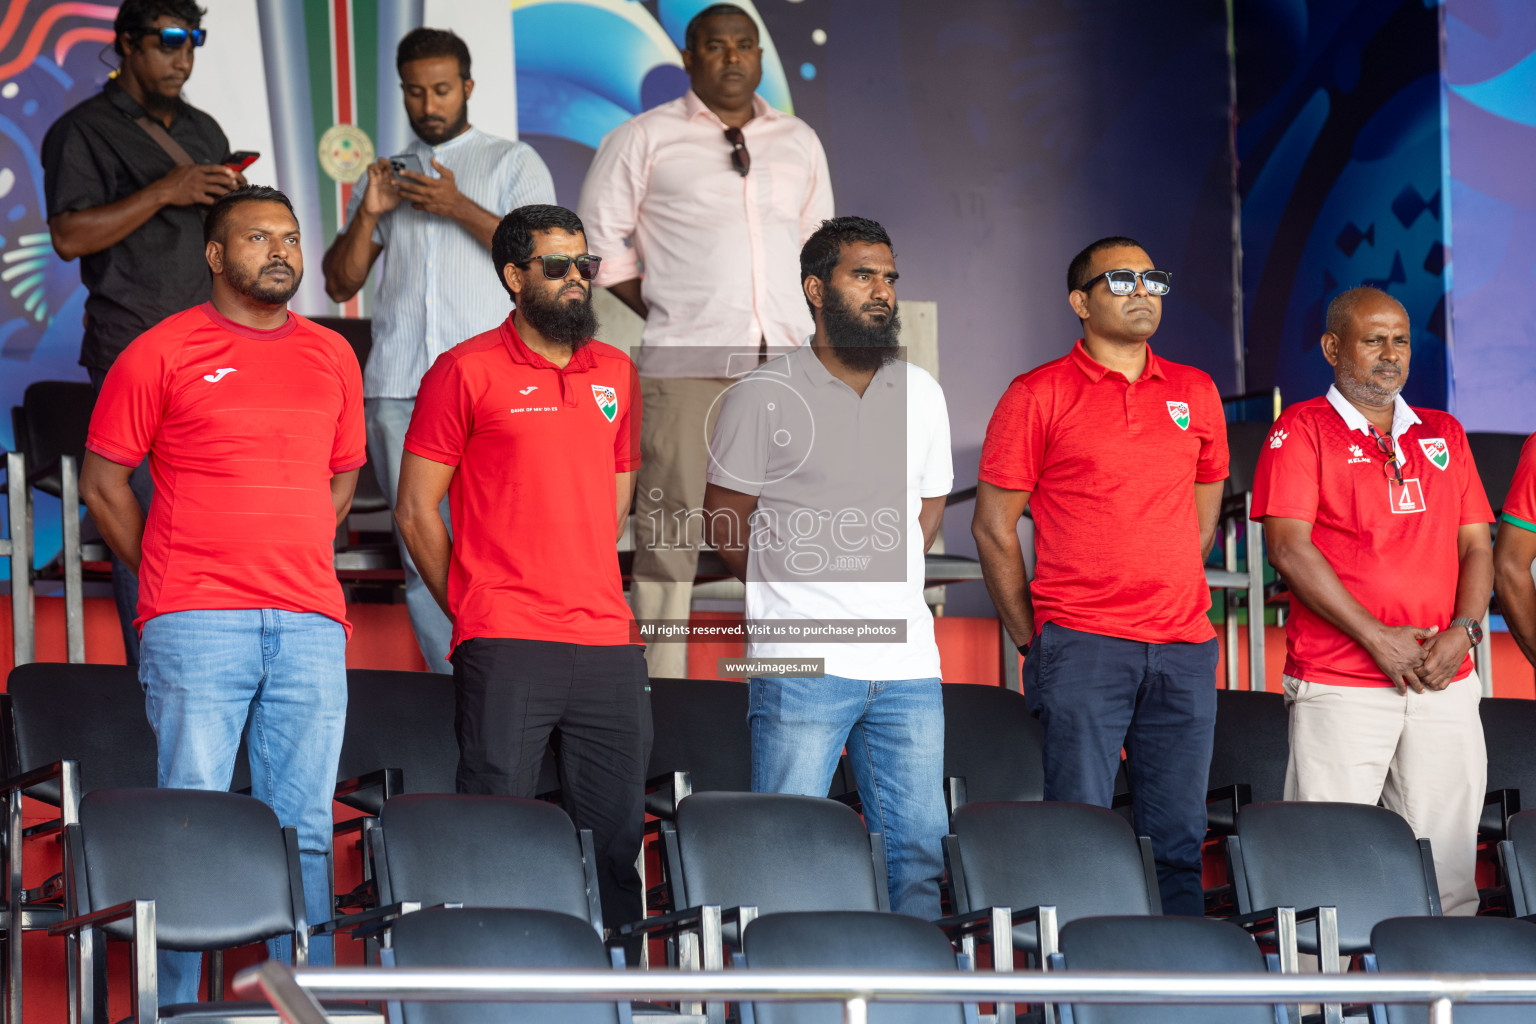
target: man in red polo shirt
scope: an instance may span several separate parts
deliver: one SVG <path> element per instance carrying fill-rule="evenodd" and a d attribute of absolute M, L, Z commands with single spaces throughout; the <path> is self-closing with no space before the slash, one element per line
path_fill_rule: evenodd
<path fill-rule="evenodd" d="M 1411 348 L 1409 317 L 1400 302 L 1374 287 L 1347 290 L 1330 303 L 1321 347 L 1336 376 L 1327 394 L 1290 407 L 1277 420 L 1257 465 L 1251 515 L 1263 522 L 1270 562 L 1284 578 L 1293 596 L 1283 683 L 1291 716 L 1285 799 L 1378 803 L 1404 816 L 1419 837 L 1431 840 L 1444 913 L 1474 915 L 1479 904 L 1474 869 L 1476 834 L 1485 789 L 1486 757 L 1478 707 L 1482 691 L 1469 652 L 1482 638 L 1480 624 L 1493 583 L 1489 523 L 1493 518 L 1461 425 L 1445 411 L 1412 408 L 1399 396 L 1408 376 Z"/>
<path fill-rule="evenodd" d="M 439 357 L 423 379 L 405 442 L 396 514 L 400 531 L 430 591 L 452 620 L 459 792 L 533 797 L 544 752 L 556 732 L 562 798 L 577 827 L 593 830 L 604 920 L 616 925 L 639 920 L 642 909 L 637 861 L 643 833 L 643 785 L 651 731 L 643 648 L 631 641 L 633 620 L 622 590 L 615 539 L 627 517 L 639 460 L 640 395 L 633 363 L 620 350 L 590 339 L 596 327 L 589 287 L 601 261 L 587 252 L 582 224 L 575 214 L 558 206 L 528 205 L 508 213 L 495 231 L 491 257 L 517 308 L 502 326 L 463 342 Z M 450 499 L 451 538 L 437 510 L 444 494 Z"/>
<path fill-rule="evenodd" d="M 1529 662 L 1536 667 L 1536 581 L 1531 572 L 1536 557 L 1536 434 L 1532 434 L 1524 444 L 1503 510 L 1494 552 L 1495 585 L 1500 601 L 1500 609 L 1511 634 Z"/>
<path fill-rule="evenodd" d="M 1022 681 L 1030 709 L 1044 729 L 1045 799 L 1110 805 L 1122 746 L 1126 753 L 1136 828 L 1152 840 L 1165 913 L 1202 915 L 1201 846 L 1206 831 L 1205 800 L 1214 729 L 1217 640 L 1205 613 L 1210 601 L 1202 566 L 1213 542 L 1228 459 L 1224 416 L 1217 390 L 1208 374 L 1155 356 L 1147 342 L 1157 328 L 1170 279 L 1131 238 L 1113 237 L 1098 240 L 1076 256 L 1068 269 L 1069 304 L 1082 323 L 1083 336 L 1070 353 L 1014 379 L 989 422 L 982 455 L 973 529 L 988 589 L 1005 627 L 1025 657 Z M 1032 583 L 1027 578 L 1016 525 L 1028 507 L 1033 515 L 1038 566 Z"/>
<path fill-rule="evenodd" d="M 332 801 L 346 710 L 345 646 L 349 628 L 333 561 L 333 533 L 348 511 L 365 450 L 360 369 L 347 341 L 286 309 L 303 273 L 298 226 L 287 198 L 276 189 L 248 185 L 216 200 L 205 221 L 206 256 L 213 275 L 211 301 L 170 317 L 132 341 L 109 370 L 93 413 L 81 481 L 82 496 L 108 545 L 140 579 L 137 625 L 141 632 L 139 674 L 158 748 L 158 782 L 161 787 L 228 790 L 240 736 L 247 734 L 253 793 L 298 832 L 307 917 L 314 924 L 332 917 L 327 864 L 332 832 Z M 158 956 L 162 1005 L 197 1000 L 201 956 L 168 950 Z M 156 491 L 145 522 L 128 480 L 147 454 Z M 330 941 L 311 939 L 310 963 L 330 964 Z"/>

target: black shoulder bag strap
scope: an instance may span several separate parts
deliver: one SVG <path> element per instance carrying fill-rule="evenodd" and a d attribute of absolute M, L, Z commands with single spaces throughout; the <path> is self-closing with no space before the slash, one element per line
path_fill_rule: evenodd
<path fill-rule="evenodd" d="M 136 124 L 150 136 L 173 160 L 179 166 L 193 165 L 195 162 L 182 146 L 173 139 L 161 123 L 147 116 L 141 116 L 134 119 Z"/>

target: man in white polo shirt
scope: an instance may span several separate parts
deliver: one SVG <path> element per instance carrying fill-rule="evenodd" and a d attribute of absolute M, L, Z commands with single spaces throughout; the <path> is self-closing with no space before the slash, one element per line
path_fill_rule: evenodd
<path fill-rule="evenodd" d="M 924 553 L 937 537 L 953 475 L 946 404 L 937 382 L 921 369 L 898 359 L 897 276 L 890 239 L 879 224 L 852 216 L 825 221 L 800 252 L 803 289 L 816 324 L 809 344 L 757 368 L 726 391 L 712 440 L 704 506 L 713 544 L 747 588 L 746 619 L 775 632 L 750 639 L 751 658 L 786 658 L 789 677 L 750 678 L 753 791 L 824 796 L 846 743 L 870 829 L 884 834 L 892 910 L 930 919 L 937 917 L 946 813 L 942 794 L 943 724 L 940 663 L 931 614 L 923 599 Z M 809 673 L 803 663 L 823 659 L 825 675 Z"/>

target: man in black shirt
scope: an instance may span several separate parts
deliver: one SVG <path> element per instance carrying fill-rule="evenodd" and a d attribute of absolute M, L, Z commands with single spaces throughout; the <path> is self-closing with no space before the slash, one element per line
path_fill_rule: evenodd
<path fill-rule="evenodd" d="M 49 226 L 55 250 L 65 261 L 80 258 L 82 280 L 88 290 L 81 359 L 98 391 L 114 359 L 135 337 L 168 316 L 209 300 L 211 283 L 204 254 L 203 225 L 206 207 L 246 181 L 223 162 L 230 152 L 226 136 L 212 117 L 180 100 L 180 92 L 192 70 L 194 49 L 205 39 L 200 24 L 204 11 L 190 0 L 127 0 L 116 15 L 114 47 L 122 66 L 101 92 L 63 114 L 49 129 L 42 148 Z M 138 640 L 134 626 L 138 580 L 114 557 L 113 583 L 129 664 L 137 664 Z M 131 483 L 145 511 L 153 490 L 146 463 L 135 471 Z"/>

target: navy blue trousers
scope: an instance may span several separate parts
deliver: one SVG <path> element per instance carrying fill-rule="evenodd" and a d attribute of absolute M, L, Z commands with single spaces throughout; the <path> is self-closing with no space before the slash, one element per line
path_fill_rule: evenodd
<path fill-rule="evenodd" d="M 1069 629 L 1052 622 L 1044 626 L 1025 659 L 1021 681 L 1030 711 L 1041 722 L 1044 733 L 1045 799 L 1110 807 L 1122 746 L 1125 750 L 1136 832 L 1151 838 L 1164 914 L 1203 915 L 1201 847 L 1207 830 L 1205 800 L 1211 759 L 1216 705 L 1215 671 L 1219 655 L 1218 643 L 1144 643 Z"/>

